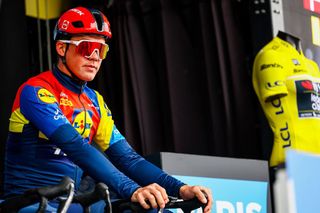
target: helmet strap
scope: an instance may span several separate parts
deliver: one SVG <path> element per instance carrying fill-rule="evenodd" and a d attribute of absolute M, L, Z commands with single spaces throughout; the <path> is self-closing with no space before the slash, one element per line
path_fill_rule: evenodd
<path fill-rule="evenodd" d="M 61 58 L 62 62 L 66 68 L 67 70 L 70 74 L 72 79 L 82 85 L 86 83 L 86 82 L 77 77 L 74 73 L 69 67 L 67 63 L 66 56 L 67 52 L 69 48 L 69 44 L 67 44 L 64 56 L 58 56 Z"/>

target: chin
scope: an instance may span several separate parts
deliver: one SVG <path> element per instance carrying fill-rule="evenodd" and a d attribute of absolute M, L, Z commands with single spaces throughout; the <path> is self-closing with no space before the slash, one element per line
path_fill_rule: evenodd
<path fill-rule="evenodd" d="M 84 78 L 81 80 L 87 81 L 85 82 L 89 82 L 93 80 L 94 80 L 94 76 L 93 78 Z"/>
<path fill-rule="evenodd" d="M 95 76 L 96 75 L 83 75 L 85 76 L 81 76 L 81 80 L 89 82 L 90 81 L 94 80 Z"/>

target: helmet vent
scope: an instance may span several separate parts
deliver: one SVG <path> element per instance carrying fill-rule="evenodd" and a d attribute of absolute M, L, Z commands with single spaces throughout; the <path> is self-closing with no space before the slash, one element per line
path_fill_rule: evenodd
<path fill-rule="evenodd" d="M 72 25 L 76 28 L 80 28 L 84 27 L 84 25 L 82 21 L 74 21 L 76 22 L 72 22 Z"/>
<path fill-rule="evenodd" d="M 99 11 L 92 11 L 92 13 L 96 21 L 97 25 L 97 29 L 98 31 L 102 31 L 103 18 L 102 17 Z"/>

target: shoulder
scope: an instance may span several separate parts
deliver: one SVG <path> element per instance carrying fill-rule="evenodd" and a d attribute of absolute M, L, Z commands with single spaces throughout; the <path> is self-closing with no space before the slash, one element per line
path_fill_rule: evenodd
<path fill-rule="evenodd" d="M 104 98 L 100 93 L 100 92 L 87 86 L 86 86 L 84 91 L 86 94 L 90 99 L 94 99 L 104 102 Z"/>
<path fill-rule="evenodd" d="M 19 87 L 18 92 L 19 93 L 26 87 L 45 87 L 51 84 L 49 83 L 54 76 L 52 75 L 51 71 L 47 71 L 39 74 L 28 79 Z"/>
<path fill-rule="evenodd" d="M 316 72 L 319 72 L 319 68 L 318 64 L 314 61 L 310 59 L 306 58 L 308 60 L 306 60 L 308 64 L 309 68 L 308 66 L 307 68 Z"/>
<path fill-rule="evenodd" d="M 275 57 L 278 58 L 279 56 L 283 56 L 287 54 L 290 48 L 288 47 L 286 43 L 279 39 L 279 38 L 276 37 L 272 40 L 261 49 L 257 54 L 255 58 L 255 60 L 262 58 L 269 58 L 271 59 Z"/>
<path fill-rule="evenodd" d="M 50 88 L 52 88 L 56 81 L 56 79 L 52 73 L 51 71 L 45 71 L 47 72 L 43 72 L 35 76 L 28 79 L 22 86 L 23 87 L 27 85 L 32 87 L 45 88 L 50 90 Z"/>
<path fill-rule="evenodd" d="M 253 66 L 253 69 L 254 73 L 261 73 L 261 71 L 268 70 L 281 70 L 288 66 L 288 62 L 292 62 L 288 60 L 287 61 L 287 56 L 283 55 L 283 53 L 278 51 L 271 48 L 265 48 L 267 49 L 262 49 L 257 55 L 255 58 Z"/>
<path fill-rule="evenodd" d="M 55 79 L 55 78 L 51 71 L 46 71 L 44 72 L 43 72 L 35 76 L 28 79 L 27 82 L 29 84 L 35 83 L 38 82 L 49 82 L 53 79 Z"/>
<path fill-rule="evenodd" d="M 54 86 L 56 80 L 54 76 L 51 71 L 46 71 L 28 79 L 25 83 L 20 86 L 18 93 L 24 97 L 32 96 L 43 97 L 48 97 L 53 100 L 50 100 L 51 103 L 55 99 L 54 95 L 55 91 Z"/>

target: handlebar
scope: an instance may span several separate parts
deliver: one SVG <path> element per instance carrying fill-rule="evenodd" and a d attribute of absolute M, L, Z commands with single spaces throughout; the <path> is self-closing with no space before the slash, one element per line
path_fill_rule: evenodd
<path fill-rule="evenodd" d="M 206 205 L 207 204 L 202 203 L 196 198 L 195 198 L 188 200 L 184 200 L 173 197 L 169 197 L 169 202 L 165 205 L 165 209 L 175 209 L 180 208 L 184 212 L 190 212 L 193 210 L 200 208 L 204 209 Z M 125 210 L 131 210 L 132 212 L 136 212 L 143 213 L 148 211 L 151 209 L 145 209 L 137 202 L 132 202 L 129 200 L 119 200 L 112 203 L 113 208 L 114 212 L 122 212 Z"/>
<path fill-rule="evenodd" d="M 67 194 L 67 198 L 59 208 L 61 213 L 65 213 L 70 205 L 74 194 L 74 183 L 72 179 L 68 177 L 64 177 L 59 184 L 55 185 L 38 188 L 31 189 L 27 190 L 24 194 L 9 198 L 4 201 L 0 204 L 0 210 L 3 212 L 12 213 L 16 213 L 22 208 L 32 205 L 39 202 L 39 207 L 37 213 L 45 212 L 48 200 Z"/>
<path fill-rule="evenodd" d="M 83 208 L 85 213 L 89 213 L 91 211 L 90 210 L 89 206 L 98 201 L 103 200 L 106 202 L 106 212 L 112 212 L 110 198 L 108 187 L 103 183 L 97 183 L 93 191 L 91 192 L 86 193 L 74 196 L 72 203 L 79 203 L 81 204 Z"/>
<path fill-rule="evenodd" d="M 183 210 L 183 212 L 191 212 L 193 210 L 200 208 L 202 208 L 202 211 L 205 207 L 207 205 L 201 202 L 196 198 L 194 198 L 189 200 L 185 200 L 174 198 L 176 199 L 173 199 L 169 202 L 166 204 L 165 208 L 169 208 L 167 209 L 174 208 L 179 208 Z"/>
<path fill-rule="evenodd" d="M 57 212 L 60 213 L 66 213 L 71 203 L 79 203 L 83 208 L 85 213 L 90 213 L 90 205 L 104 199 L 106 204 L 105 211 L 106 213 L 117 212 L 122 212 L 126 210 L 130 210 L 135 213 L 136 212 L 141 213 L 149 211 L 151 209 L 145 209 L 137 202 L 131 202 L 130 199 L 123 200 L 125 199 L 115 201 L 111 203 L 108 187 L 103 183 L 98 183 L 93 191 L 86 193 L 74 196 L 74 183 L 72 179 L 68 177 L 64 177 L 59 184 L 45 187 L 31 189 L 27 190 L 24 194 L 9 198 L 0 203 L 0 212 L 12 213 L 16 213 L 24 207 L 39 203 L 37 213 L 44 213 L 47 206 L 48 200 L 50 200 L 67 194 L 67 197 L 61 200 Z M 190 212 L 201 207 L 203 210 L 206 204 L 202 203 L 196 198 L 188 200 L 184 200 L 169 196 L 169 202 L 165 206 L 166 209 L 182 209 L 183 212 Z"/>

